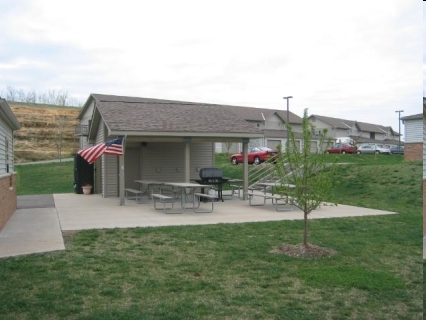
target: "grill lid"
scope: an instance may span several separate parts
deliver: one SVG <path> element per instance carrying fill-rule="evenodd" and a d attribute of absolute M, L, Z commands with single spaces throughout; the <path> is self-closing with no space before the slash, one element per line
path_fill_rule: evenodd
<path fill-rule="evenodd" d="M 218 168 L 203 168 L 201 169 L 200 170 L 199 175 L 201 179 L 206 179 L 215 178 L 222 179 L 222 170 Z"/>

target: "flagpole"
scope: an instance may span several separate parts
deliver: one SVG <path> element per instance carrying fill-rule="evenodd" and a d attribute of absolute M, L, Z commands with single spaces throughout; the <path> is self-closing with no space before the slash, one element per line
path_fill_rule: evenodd
<path fill-rule="evenodd" d="M 124 159 L 125 153 L 125 146 L 127 135 L 123 137 L 122 148 L 122 155 L 119 156 L 119 190 L 120 202 L 120 206 L 126 205 L 125 204 L 125 168 L 124 163 L 125 163 Z"/>

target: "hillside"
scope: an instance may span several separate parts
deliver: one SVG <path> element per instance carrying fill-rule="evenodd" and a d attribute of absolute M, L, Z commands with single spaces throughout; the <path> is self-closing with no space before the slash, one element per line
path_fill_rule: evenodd
<path fill-rule="evenodd" d="M 78 150 L 78 140 L 74 135 L 74 128 L 78 124 L 77 117 L 81 109 L 74 107 L 66 107 L 50 105 L 33 104 L 14 102 L 7 102 L 21 125 L 21 129 L 14 133 L 15 138 L 14 143 L 15 163 L 44 160 L 59 159 L 59 145 L 61 145 L 61 158 L 69 157 Z"/>

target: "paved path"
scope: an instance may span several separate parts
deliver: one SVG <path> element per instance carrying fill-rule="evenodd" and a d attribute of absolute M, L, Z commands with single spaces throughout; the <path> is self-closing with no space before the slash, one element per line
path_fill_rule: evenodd
<path fill-rule="evenodd" d="M 52 251 L 60 250 L 64 250 L 65 248 L 57 212 L 54 203 L 53 195 L 43 195 L 39 196 L 18 196 L 18 208 L 1 231 L 0 234 L 0 257 L 4 257 Z"/>
<path fill-rule="evenodd" d="M 0 233 L 0 257 L 6 257 L 27 254 L 61 250 L 65 250 L 62 231 L 91 229 L 149 227 L 179 225 L 202 225 L 207 224 L 294 220 L 303 220 L 303 213 L 298 209 L 285 212 L 277 212 L 272 205 L 257 207 L 249 206 L 248 201 L 243 201 L 236 198 L 215 203 L 213 213 L 196 214 L 191 210 L 187 210 L 182 214 L 167 214 L 160 210 L 155 210 L 152 204 L 139 204 L 134 201 L 126 200 L 125 206 L 119 206 L 119 198 L 103 198 L 99 195 L 61 194 L 54 195 L 30 196 L 18 196 L 18 208 Z M 336 206 L 323 206 L 310 214 L 310 219 L 338 218 L 375 215 L 396 214 L 391 212 L 344 205 Z"/>

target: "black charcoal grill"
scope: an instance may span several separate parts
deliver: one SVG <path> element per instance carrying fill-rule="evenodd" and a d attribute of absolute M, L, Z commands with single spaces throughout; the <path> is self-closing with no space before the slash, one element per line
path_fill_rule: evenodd
<path fill-rule="evenodd" d="M 199 173 L 200 179 L 195 180 L 197 183 L 205 185 L 210 185 L 214 186 L 214 189 L 217 190 L 218 194 L 218 198 L 223 201 L 224 201 L 222 195 L 223 184 L 227 182 L 230 179 L 226 178 L 223 178 L 222 171 L 221 169 L 217 168 L 202 168 Z M 201 191 L 204 192 L 204 190 Z"/>

